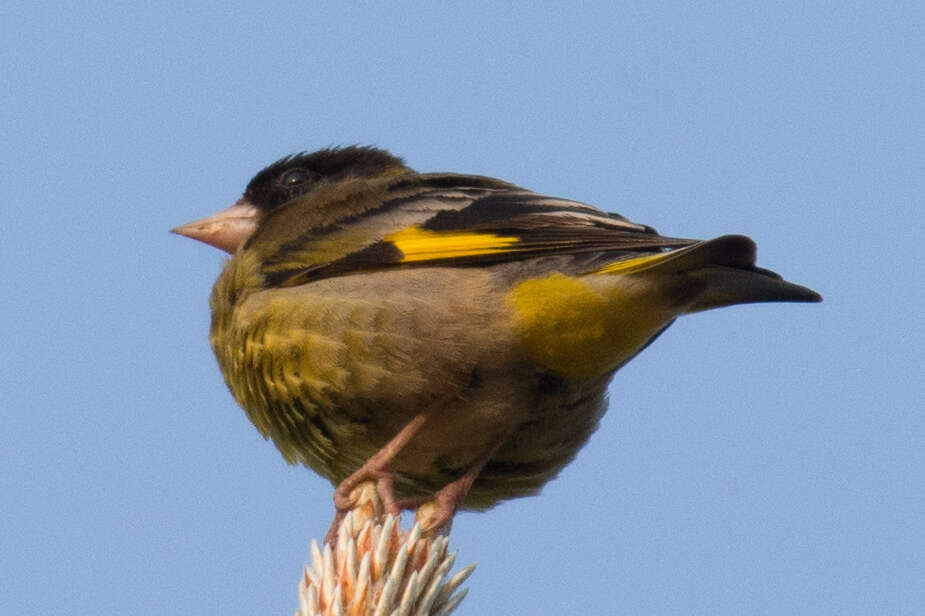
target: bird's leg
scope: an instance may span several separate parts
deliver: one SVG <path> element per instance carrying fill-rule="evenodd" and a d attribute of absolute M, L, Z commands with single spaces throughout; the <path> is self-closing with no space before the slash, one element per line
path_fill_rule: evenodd
<path fill-rule="evenodd" d="M 468 469 L 464 475 L 443 487 L 435 494 L 433 498 L 418 508 L 414 520 L 421 523 L 423 531 L 429 533 L 437 531 L 449 532 L 454 515 L 465 499 L 475 480 L 481 472 L 488 461 L 492 458 L 507 437 L 496 440 Z M 404 501 L 399 505 L 410 505 L 412 501 Z"/>
<path fill-rule="evenodd" d="M 372 481 L 376 483 L 378 492 L 383 504 L 386 514 L 398 515 L 401 510 L 394 495 L 390 463 L 400 452 L 420 429 L 429 417 L 429 413 L 420 413 L 409 422 L 387 443 L 372 456 L 358 469 L 339 484 L 334 493 L 335 517 L 326 536 L 326 542 L 333 544 L 337 531 L 345 516 L 356 505 L 356 496 L 350 495 L 356 487 L 365 482 Z"/>

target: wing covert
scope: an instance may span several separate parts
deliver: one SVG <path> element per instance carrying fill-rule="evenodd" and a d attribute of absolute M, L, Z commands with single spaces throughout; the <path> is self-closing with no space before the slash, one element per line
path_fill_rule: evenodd
<path fill-rule="evenodd" d="M 296 259 L 277 260 L 277 266 L 264 271 L 270 286 L 294 286 L 329 277 L 401 267 L 454 267 L 495 264 L 552 255 L 603 253 L 615 259 L 689 245 L 693 240 L 663 237 L 650 227 L 634 223 L 619 215 L 606 213 L 585 203 L 545 196 L 508 185 L 499 187 L 481 185 L 467 176 L 431 175 L 420 176 L 425 180 L 417 191 L 387 201 L 388 206 L 327 230 L 325 234 L 292 249 L 303 255 Z"/>

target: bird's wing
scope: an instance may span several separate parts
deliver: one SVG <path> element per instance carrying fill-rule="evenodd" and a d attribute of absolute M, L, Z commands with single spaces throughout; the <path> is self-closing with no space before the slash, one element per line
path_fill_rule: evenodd
<path fill-rule="evenodd" d="M 478 178 L 445 174 L 423 175 L 424 183 L 412 192 L 385 202 L 388 206 L 373 210 L 340 226 L 335 225 L 322 237 L 315 237 L 299 246 L 290 245 L 285 253 L 267 261 L 264 274 L 270 286 L 293 286 L 335 276 L 402 267 L 452 267 L 503 263 L 553 255 L 607 254 L 608 259 L 617 260 L 694 244 L 694 240 L 663 237 L 647 226 L 634 223 L 619 215 L 606 213 L 589 205 L 574 201 L 550 197 L 513 187 L 497 188 L 481 186 Z M 330 256 L 319 260 L 321 253 Z"/>

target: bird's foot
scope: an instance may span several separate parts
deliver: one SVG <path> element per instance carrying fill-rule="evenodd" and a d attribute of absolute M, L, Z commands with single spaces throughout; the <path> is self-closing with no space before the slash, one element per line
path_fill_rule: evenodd
<path fill-rule="evenodd" d="M 373 485 L 382 511 L 375 512 L 375 517 L 380 517 L 383 513 L 387 515 L 398 515 L 401 510 L 393 492 L 393 482 L 390 470 L 387 464 L 382 468 L 369 468 L 365 465 L 340 483 L 335 490 L 333 498 L 335 507 L 335 513 L 334 518 L 325 537 L 325 542 L 333 544 L 337 536 L 337 532 L 348 512 L 356 508 L 360 503 L 360 498 L 367 483 Z"/>
<path fill-rule="evenodd" d="M 365 465 L 341 482 L 334 491 L 333 499 L 336 511 L 345 513 L 355 507 L 359 496 L 356 492 L 356 488 L 365 483 L 374 483 L 384 506 L 386 513 L 393 514 L 398 512 L 393 490 L 393 481 L 389 467 L 387 463 L 383 468 L 372 468 Z"/>
<path fill-rule="evenodd" d="M 416 507 L 415 522 L 420 523 L 423 533 L 430 534 L 442 533 L 448 535 L 455 514 L 464 501 L 476 479 L 483 469 L 485 465 L 495 454 L 505 439 L 499 438 L 471 465 L 464 475 L 440 489 L 432 498 Z"/>
<path fill-rule="evenodd" d="M 418 431 L 428 418 L 428 414 L 422 412 L 404 426 L 395 437 L 372 456 L 358 469 L 339 484 L 334 493 L 335 517 L 325 537 L 326 542 L 333 544 L 337 535 L 337 530 L 348 512 L 356 506 L 358 497 L 355 493 L 357 487 L 367 482 L 374 482 L 386 514 L 398 515 L 401 509 L 395 498 L 390 466 L 391 462 Z"/>
<path fill-rule="evenodd" d="M 466 495 L 456 490 L 447 490 L 455 484 L 450 484 L 438 492 L 430 499 L 416 507 L 415 518 L 415 523 L 420 524 L 422 535 L 449 534 L 455 514 Z"/>

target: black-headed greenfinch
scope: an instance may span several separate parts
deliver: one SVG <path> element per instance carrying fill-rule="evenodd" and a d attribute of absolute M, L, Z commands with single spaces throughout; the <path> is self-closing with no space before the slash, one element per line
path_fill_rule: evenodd
<path fill-rule="evenodd" d="M 443 173 L 417 173 L 383 149 L 348 146 L 286 157 L 256 174 L 235 206 L 174 230 L 232 253 L 212 291 L 211 344 L 230 390 L 261 433 L 272 439 L 287 461 L 304 463 L 340 486 L 338 507 L 356 481 L 373 478 L 402 498 L 442 496 L 446 523 L 458 505 L 482 510 L 504 499 L 535 493 L 575 456 L 597 426 L 606 406 L 606 388 L 615 372 L 682 314 L 736 304 L 773 301 L 816 302 L 821 296 L 755 265 L 755 243 L 740 234 L 703 241 L 663 237 L 651 228 L 578 202 L 541 195 L 489 177 Z"/>

